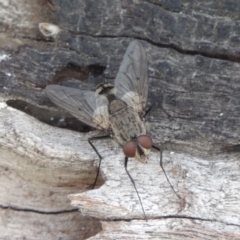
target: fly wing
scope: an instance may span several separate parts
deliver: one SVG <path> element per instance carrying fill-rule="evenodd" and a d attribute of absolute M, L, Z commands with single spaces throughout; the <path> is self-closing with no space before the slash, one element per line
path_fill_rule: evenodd
<path fill-rule="evenodd" d="M 70 113 L 81 121 L 91 126 L 101 130 L 107 130 L 109 127 L 109 118 L 108 107 L 109 103 L 106 97 L 91 91 L 85 91 L 78 89 L 71 88 L 58 85 L 48 85 L 45 89 L 47 95 L 54 104 Z"/>
<path fill-rule="evenodd" d="M 140 114 L 144 112 L 145 110 L 147 100 L 148 90 L 147 63 L 147 58 L 145 50 L 142 46 L 138 41 L 132 41 L 129 45 L 124 56 L 118 73 L 115 80 L 115 96 L 127 103 L 128 105 L 133 107 Z"/>

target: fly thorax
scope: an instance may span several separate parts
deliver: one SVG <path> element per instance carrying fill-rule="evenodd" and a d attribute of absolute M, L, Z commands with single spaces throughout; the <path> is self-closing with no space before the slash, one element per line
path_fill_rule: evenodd
<path fill-rule="evenodd" d="M 123 145 L 129 141 L 130 141 L 138 136 L 146 134 L 146 129 L 144 123 L 140 118 L 138 114 L 132 107 L 128 106 L 123 102 L 119 100 L 113 100 L 111 103 L 109 108 L 110 116 L 109 118 L 112 130 L 116 140 L 121 144 L 119 145 Z"/>
<path fill-rule="evenodd" d="M 115 112 L 119 111 L 127 106 L 128 105 L 124 102 L 120 100 L 116 100 L 118 99 L 111 101 L 109 108 L 109 112 L 110 114 L 114 114 Z"/>

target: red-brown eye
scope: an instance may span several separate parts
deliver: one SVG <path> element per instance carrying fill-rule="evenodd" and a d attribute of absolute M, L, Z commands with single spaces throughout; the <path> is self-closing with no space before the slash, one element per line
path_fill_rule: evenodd
<path fill-rule="evenodd" d="M 151 149 L 153 144 L 151 137 L 147 135 L 142 135 L 137 138 L 138 142 L 143 148 L 147 149 Z"/>
<path fill-rule="evenodd" d="M 130 157 L 134 157 L 136 152 L 136 148 L 135 144 L 131 141 L 129 142 L 127 142 L 123 147 L 123 151 L 125 155 L 125 156 Z"/>

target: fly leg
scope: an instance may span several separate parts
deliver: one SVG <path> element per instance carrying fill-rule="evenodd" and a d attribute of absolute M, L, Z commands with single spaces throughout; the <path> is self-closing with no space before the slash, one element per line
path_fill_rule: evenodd
<path fill-rule="evenodd" d="M 142 202 L 136 187 L 135 182 L 131 176 L 128 170 L 127 169 L 128 157 L 125 156 L 125 161 L 124 165 L 126 172 L 132 183 L 134 187 L 138 197 L 139 201 L 141 205 L 142 210 L 144 215 L 144 218 L 147 220 L 145 212 L 143 206 Z"/>
<path fill-rule="evenodd" d="M 163 167 L 162 155 L 162 151 L 161 148 L 158 147 L 154 145 L 152 145 L 152 149 L 153 148 L 158 151 L 160 152 L 160 166 L 169 184 L 173 191 L 180 200 L 181 198 L 179 195 L 174 189 L 171 183 L 170 182 L 170 181 Z"/>
<path fill-rule="evenodd" d="M 93 137 L 89 138 L 88 141 L 91 146 L 95 152 L 98 156 L 100 161 L 99 162 L 98 170 L 97 171 L 97 175 L 96 175 L 94 183 L 92 184 L 92 188 L 93 190 L 95 186 L 99 175 L 101 164 L 103 158 L 99 153 L 96 148 L 91 141 L 103 139 L 111 138 L 110 135 L 104 135 L 106 136 L 101 136 Z"/>
<path fill-rule="evenodd" d="M 144 115 L 144 118 L 146 118 L 146 116 L 150 113 L 152 109 L 156 104 L 157 103 L 155 103 L 151 105 L 146 111 Z"/>
<path fill-rule="evenodd" d="M 151 105 L 146 111 L 144 115 L 144 117 L 145 119 L 147 115 L 148 116 L 152 110 L 154 106 L 158 105 L 155 103 Z M 168 113 L 167 112 L 163 107 L 161 103 L 160 106 L 160 110 L 167 115 L 167 117 L 171 119 L 173 117 Z"/>

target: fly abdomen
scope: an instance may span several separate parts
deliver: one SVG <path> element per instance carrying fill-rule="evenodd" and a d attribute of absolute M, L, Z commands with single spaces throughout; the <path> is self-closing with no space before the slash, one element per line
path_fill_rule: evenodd
<path fill-rule="evenodd" d="M 144 123 L 140 118 L 137 112 L 131 107 L 127 105 L 127 104 L 120 100 L 115 100 L 110 103 L 109 109 L 110 117 L 110 122 L 111 126 L 114 136 L 118 142 L 122 145 L 127 142 L 135 138 L 140 135 L 146 134 L 146 129 Z"/>

